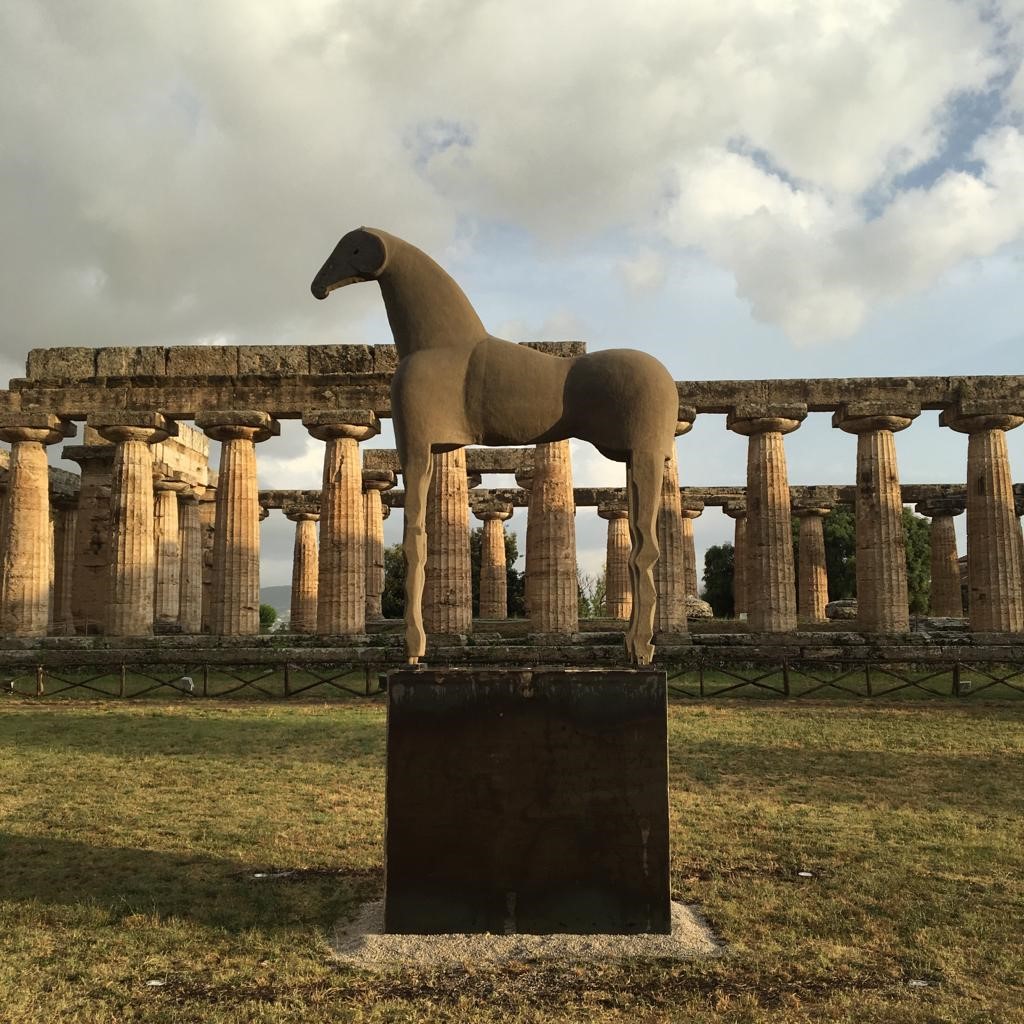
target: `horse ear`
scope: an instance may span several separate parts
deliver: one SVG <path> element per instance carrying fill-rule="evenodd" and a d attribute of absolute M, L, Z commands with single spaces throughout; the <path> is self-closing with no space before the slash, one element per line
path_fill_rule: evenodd
<path fill-rule="evenodd" d="M 387 260 L 387 250 L 383 239 L 371 229 L 363 228 L 350 233 L 352 244 L 350 255 L 352 265 L 358 272 L 369 277 L 376 277 L 383 270 Z"/>

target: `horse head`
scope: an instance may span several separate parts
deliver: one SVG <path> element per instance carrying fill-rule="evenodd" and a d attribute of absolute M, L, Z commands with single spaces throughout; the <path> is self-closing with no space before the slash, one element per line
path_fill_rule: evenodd
<path fill-rule="evenodd" d="M 377 279 L 386 267 L 388 258 L 387 246 L 382 235 L 364 227 L 349 232 L 341 239 L 317 274 L 311 286 L 312 295 L 318 299 L 324 299 L 331 291 L 350 284 Z"/>

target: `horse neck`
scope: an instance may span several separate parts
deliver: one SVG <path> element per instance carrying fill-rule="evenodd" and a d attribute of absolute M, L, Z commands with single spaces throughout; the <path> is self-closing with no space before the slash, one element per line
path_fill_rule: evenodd
<path fill-rule="evenodd" d="M 447 348 L 472 348 L 488 334 L 468 299 L 457 283 L 434 261 L 419 249 L 403 242 L 392 249 L 390 244 L 388 262 L 379 282 L 389 321 L 400 358 L 421 350 Z"/>

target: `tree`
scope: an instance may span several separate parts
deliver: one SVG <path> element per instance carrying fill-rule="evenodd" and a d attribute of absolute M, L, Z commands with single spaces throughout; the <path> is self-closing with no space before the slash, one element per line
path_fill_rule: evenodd
<path fill-rule="evenodd" d="M 272 628 L 278 617 L 278 613 L 272 605 L 266 604 L 260 604 L 259 609 L 259 613 L 260 633 L 268 633 Z"/>
<path fill-rule="evenodd" d="M 912 614 L 927 614 L 930 604 L 930 589 L 931 585 L 930 570 L 930 539 L 931 527 L 929 521 L 904 506 L 903 513 L 903 523 L 905 534 L 909 606 Z"/>
<path fill-rule="evenodd" d="M 392 618 L 399 619 L 404 617 L 404 592 L 406 569 L 403 551 L 401 543 L 385 548 L 384 557 L 385 581 L 382 596 L 382 613 L 385 618 Z"/>
<path fill-rule="evenodd" d="M 856 526 L 854 512 L 850 507 L 841 506 L 834 509 L 824 518 L 823 527 L 829 600 L 847 600 L 856 597 Z M 794 556 L 798 556 L 797 548 Z"/>
<path fill-rule="evenodd" d="M 606 586 L 606 571 L 592 575 L 584 573 L 577 567 L 578 615 L 580 619 L 603 617 L 606 613 L 605 608 Z"/>
<path fill-rule="evenodd" d="M 701 597 L 710 604 L 716 617 L 730 617 L 734 614 L 733 591 L 734 563 L 734 548 L 732 544 L 726 543 L 709 547 L 706 552 L 703 579 L 705 584 Z"/>

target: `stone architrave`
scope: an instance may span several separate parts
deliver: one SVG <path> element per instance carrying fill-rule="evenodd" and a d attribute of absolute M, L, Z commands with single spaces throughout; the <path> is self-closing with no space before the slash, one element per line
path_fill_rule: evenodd
<path fill-rule="evenodd" d="M 1020 529 L 1016 514 L 1005 432 L 1021 425 L 1024 416 L 994 412 L 965 413 L 947 408 L 940 416 L 940 424 L 968 435 L 966 512 L 967 516 L 967 552 L 970 630 L 977 632 L 1021 632 L 1024 628 L 1024 596 L 1022 578 Z"/>
<path fill-rule="evenodd" d="M 285 516 L 296 525 L 293 553 L 293 567 L 291 591 L 290 632 L 301 634 L 312 634 L 316 633 L 317 617 L 319 560 L 316 523 L 321 519 L 319 509 L 311 506 L 291 505 L 284 508 Z"/>
<path fill-rule="evenodd" d="M 202 633 L 202 619 L 203 575 L 204 574 L 202 532 L 199 509 L 199 496 L 205 488 L 191 487 L 178 495 L 180 563 L 179 612 L 178 618 L 181 632 L 190 635 Z"/>
<path fill-rule="evenodd" d="M 930 613 L 937 617 L 963 618 L 964 613 L 961 586 L 959 560 L 954 522 L 954 517 L 965 512 L 965 501 L 960 499 L 933 499 L 917 503 L 916 512 L 930 518 L 930 568 L 931 572 Z"/>
<path fill-rule="evenodd" d="M 428 635 L 464 635 L 472 632 L 472 592 L 469 535 L 469 505 L 465 450 L 460 448 L 443 454 L 435 454 L 426 508 L 427 554 L 423 603 L 423 622 Z"/>
<path fill-rule="evenodd" d="M 175 429 L 175 425 L 158 413 L 116 413 L 90 415 L 89 425 L 95 427 L 104 438 L 116 444 L 111 483 L 111 562 L 106 633 L 112 636 L 146 636 L 153 634 L 156 559 L 154 545 L 153 463 L 151 445 L 165 440 Z"/>
<path fill-rule="evenodd" d="M 31 637 L 45 636 L 48 628 L 53 551 L 50 530 L 49 471 L 45 447 L 60 441 L 74 433 L 74 428 L 67 421 L 48 414 L 20 412 L 0 414 L 0 439 L 11 443 L 8 481 L 7 526 L 4 546 L 0 556 L 0 632 L 8 636 Z"/>
<path fill-rule="evenodd" d="M 681 503 L 681 510 L 684 564 L 684 587 L 686 595 L 698 598 L 700 593 L 699 580 L 700 575 L 696 555 L 693 521 L 701 516 L 704 510 L 704 502 L 688 500 Z"/>
<path fill-rule="evenodd" d="M 51 621 L 56 631 L 63 635 L 74 635 L 75 631 L 72 604 L 72 592 L 77 516 L 77 510 L 74 501 L 55 499 L 51 500 L 54 510 L 54 591 Z"/>
<path fill-rule="evenodd" d="M 512 516 L 512 505 L 504 503 L 494 503 L 474 508 L 474 515 L 483 522 L 482 535 L 479 592 L 479 619 L 502 620 L 508 618 L 507 597 L 507 571 L 504 523 Z"/>
<path fill-rule="evenodd" d="M 747 553 L 746 540 L 747 524 L 745 503 L 731 502 L 723 507 L 723 513 L 734 520 L 733 602 L 733 615 L 738 618 L 746 616 L 748 610 L 747 597 Z"/>
<path fill-rule="evenodd" d="M 727 418 L 728 428 L 749 438 L 748 444 L 746 501 L 747 509 L 746 557 L 748 619 L 752 630 L 760 632 L 786 632 L 796 629 L 797 620 L 789 487 L 783 436 L 799 427 L 806 414 L 806 407 L 793 406 L 774 410 L 737 408 Z"/>
<path fill-rule="evenodd" d="M 379 433 L 379 423 L 374 412 L 362 410 L 312 412 L 303 416 L 303 422 L 313 437 L 325 441 L 321 510 L 317 612 L 317 633 L 321 635 L 350 636 L 364 634 L 366 619 L 366 530 L 359 443 Z"/>
<path fill-rule="evenodd" d="M 657 523 L 657 534 L 660 553 L 654 574 L 658 598 L 656 608 L 656 635 L 687 633 L 686 596 L 686 557 L 676 452 L 674 444 L 664 468 L 660 506 Z"/>
<path fill-rule="evenodd" d="M 160 477 L 154 481 L 154 544 L 156 563 L 155 597 L 154 606 L 155 624 L 166 628 L 179 625 L 182 559 L 178 495 L 189 489 L 186 481 Z"/>
<path fill-rule="evenodd" d="M 534 564 L 534 579 L 531 591 L 530 619 L 533 630 L 541 634 L 568 635 L 578 631 L 578 586 L 576 569 L 575 514 L 570 449 L 568 440 L 536 445 L 530 502 Z"/>
<path fill-rule="evenodd" d="M 77 462 L 81 469 L 71 589 L 71 601 L 75 630 L 81 634 L 100 632 L 105 628 L 104 610 L 108 603 L 111 568 L 111 485 L 115 446 L 102 440 L 95 430 L 86 427 L 86 440 L 93 443 L 63 447 L 62 458 Z"/>
<path fill-rule="evenodd" d="M 831 512 L 830 508 L 795 506 L 792 513 L 799 519 L 799 552 L 798 621 L 805 623 L 827 622 L 825 610 L 828 603 L 828 586 L 823 525 L 824 518 Z"/>
<path fill-rule="evenodd" d="M 833 414 L 833 425 L 857 436 L 857 476 L 855 505 L 856 527 L 856 568 L 859 629 L 867 632 L 902 633 L 909 630 L 909 606 L 907 584 L 905 539 L 894 433 L 908 427 L 920 409 L 883 410 L 869 405 L 850 403 Z"/>
<path fill-rule="evenodd" d="M 254 635 L 259 634 L 259 532 L 260 510 L 257 485 L 255 444 L 279 433 L 278 424 L 266 412 L 248 410 L 202 413 L 194 421 L 210 438 L 222 442 L 218 476 L 213 559 L 213 589 L 210 608 L 211 631 L 214 635 L 231 636 Z"/>
<path fill-rule="evenodd" d="M 597 514 L 608 522 L 606 554 L 605 585 L 605 614 L 611 618 L 626 620 L 630 617 L 632 602 L 628 561 L 631 547 L 628 526 L 628 512 L 623 505 L 599 505 Z"/>
<path fill-rule="evenodd" d="M 382 493 L 395 486 L 395 475 L 386 471 L 372 472 L 364 470 L 362 475 L 366 546 L 365 565 L 365 617 L 368 622 L 383 621 L 382 602 L 385 580 L 383 523 L 390 511 L 382 502 Z"/>

